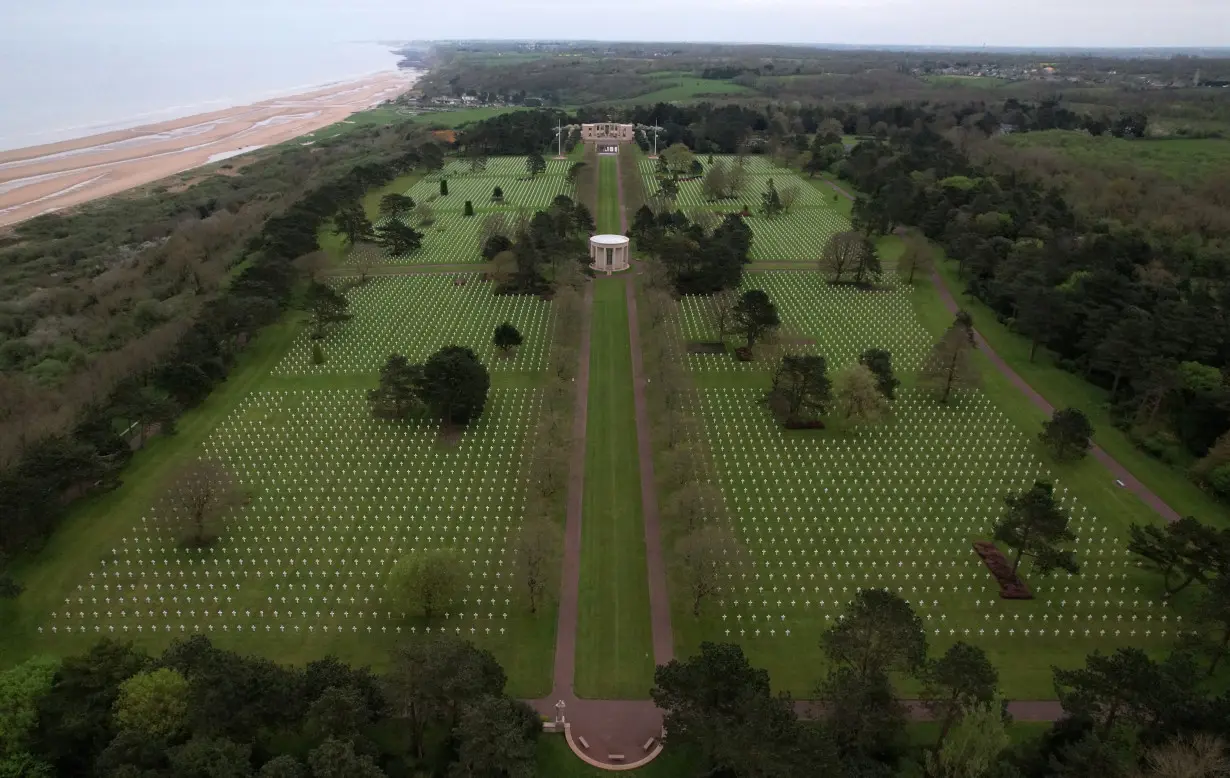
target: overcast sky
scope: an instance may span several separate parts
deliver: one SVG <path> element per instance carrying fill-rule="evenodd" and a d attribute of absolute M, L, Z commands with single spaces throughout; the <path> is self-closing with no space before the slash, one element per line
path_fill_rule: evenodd
<path fill-rule="evenodd" d="M 296 37 L 314 40 L 505 38 L 577 38 L 607 40 L 654 40 L 990 46 L 1230 46 L 1230 0 L 600 0 L 594 3 L 575 0 L 121 0 L 0 0 L 0 40 L 27 36 L 44 40 L 155 35 L 168 40 L 205 36 L 250 39 L 261 36 Z"/>

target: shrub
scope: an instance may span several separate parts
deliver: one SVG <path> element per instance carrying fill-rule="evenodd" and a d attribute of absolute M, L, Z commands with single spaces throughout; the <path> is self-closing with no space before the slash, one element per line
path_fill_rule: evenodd
<path fill-rule="evenodd" d="M 313 365 L 321 365 L 325 363 L 325 355 L 321 346 L 319 343 L 313 343 L 311 356 Z"/>
<path fill-rule="evenodd" d="M 1209 485 L 1222 497 L 1230 498 L 1230 464 L 1226 464 L 1216 468 L 1209 473 L 1208 480 Z"/>

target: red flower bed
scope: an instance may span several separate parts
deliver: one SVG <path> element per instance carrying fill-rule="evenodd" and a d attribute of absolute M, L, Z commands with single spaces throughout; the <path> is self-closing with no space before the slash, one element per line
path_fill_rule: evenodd
<path fill-rule="evenodd" d="M 753 360 L 754 356 L 752 350 L 746 347 L 740 347 L 735 349 L 735 356 L 739 361 L 748 362 Z"/>
<path fill-rule="evenodd" d="M 1006 599 L 1032 599 L 1033 595 L 1023 581 L 1013 573 L 1011 565 L 1001 551 L 991 541 L 977 541 L 972 544 L 976 552 L 997 581 L 1000 587 L 1000 597 Z"/>
<path fill-rule="evenodd" d="M 813 420 L 801 420 L 787 421 L 784 425 L 786 429 L 796 430 L 817 429 L 824 429 L 825 425 L 823 421 L 819 419 Z"/>

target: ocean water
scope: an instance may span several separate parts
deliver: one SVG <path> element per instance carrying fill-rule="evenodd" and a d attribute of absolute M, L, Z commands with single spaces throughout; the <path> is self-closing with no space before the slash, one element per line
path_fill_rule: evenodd
<path fill-rule="evenodd" d="M 399 58 L 383 45 L 363 43 L 306 43 L 283 40 L 234 42 L 204 39 L 191 41 L 82 39 L 76 38 L 58 43 L 46 40 L 5 40 L 0 48 L 0 150 L 26 147 L 146 124 L 306 91 L 313 87 L 395 69 Z"/>

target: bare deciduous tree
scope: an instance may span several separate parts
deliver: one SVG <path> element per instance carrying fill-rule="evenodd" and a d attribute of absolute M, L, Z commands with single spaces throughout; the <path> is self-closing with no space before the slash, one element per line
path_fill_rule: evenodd
<path fill-rule="evenodd" d="M 889 409 L 888 401 L 879 389 L 875 376 L 866 365 L 853 364 L 846 367 L 835 376 L 832 388 L 835 410 L 848 420 L 866 423 L 878 422 L 888 415 Z"/>
<path fill-rule="evenodd" d="M 712 524 L 695 530 L 680 539 L 676 545 L 677 560 L 692 599 L 693 616 L 698 616 L 704 599 L 718 591 L 721 579 L 723 559 L 734 550 L 736 543 L 731 533 L 724 527 Z"/>
<path fill-rule="evenodd" d="M 181 541 L 186 545 L 199 547 L 211 544 L 222 534 L 232 511 L 246 502 L 246 496 L 237 481 L 223 464 L 213 459 L 204 458 L 188 463 L 175 473 L 161 500 L 161 510 L 167 519 L 176 529 Z"/>
<path fill-rule="evenodd" d="M 853 230 L 832 235 L 823 250 L 819 262 L 819 270 L 833 283 L 839 283 L 845 273 L 855 271 L 860 264 L 864 246 L 863 236 Z"/>
<path fill-rule="evenodd" d="M 521 528 L 516 547 L 517 560 L 527 591 L 531 613 L 536 613 L 545 592 L 548 591 L 559 567 L 558 561 L 561 544 L 561 531 L 557 524 L 543 518 L 536 518 L 525 523 Z"/>
<path fill-rule="evenodd" d="M 665 513 L 675 521 L 690 531 L 704 519 L 713 518 L 722 514 L 722 494 L 715 485 L 694 481 L 686 484 L 670 495 L 665 504 Z"/>

